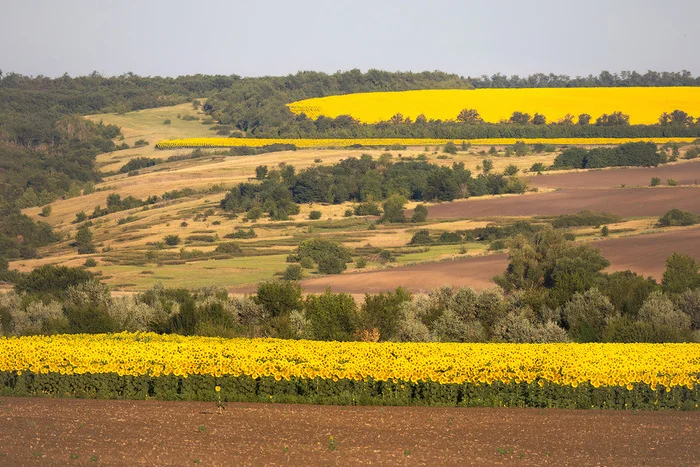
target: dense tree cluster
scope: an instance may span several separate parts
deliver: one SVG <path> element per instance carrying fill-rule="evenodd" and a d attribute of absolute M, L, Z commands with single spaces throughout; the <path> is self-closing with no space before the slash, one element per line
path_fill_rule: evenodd
<path fill-rule="evenodd" d="M 461 162 L 450 167 L 439 166 L 423 160 L 415 160 L 392 162 L 389 154 L 376 159 L 364 154 L 360 158 L 350 157 L 335 165 L 310 167 L 297 173 L 292 166 L 282 164 L 279 169 L 255 170 L 263 178 L 262 183 L 241 183 L 230 191 L 220 203 L 224 210 L 236 212 L 248 212 L 256 208 L 269 213 L 273 219 L 286 219 L 288 215 L 297 213 L 296 203 L 342 203 L 348 201 L 371 203 L 358 206 L 358 212 L 364 212 L 362 206 L 372 206 L 371 202 L 386 199 L 393 195 L 399 195 L 415 201 L 449 201 L 470 196 L 481 196 L 489 194 L 520 193 L 525 192 L 525 184 L 516 177 L 510 177 L 499 174 L 480 174 L 474 178 Z M 368 213 L 372 214 L 379 211 L 372 209 Z"/>
<path fill-rule="evenodd" d="M 614 147 L 599 147 L 588 150 L 578 147 L 567 149 L 557 156 L 553 164 L 553 168 L 597 168 L 623 166 L 641 166 L 646 167 L 655 166 L 666 161 L 665 154 L 657 152 L 657 147 L 654 143 L 646 142 L 638 142 L 636 143 L 627 143 Z"/>

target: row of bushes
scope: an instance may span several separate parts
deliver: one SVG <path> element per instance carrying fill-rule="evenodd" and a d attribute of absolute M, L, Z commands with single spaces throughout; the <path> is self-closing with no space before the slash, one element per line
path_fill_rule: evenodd
<path fill-rule="evenodd" d="M 700 399 L 700 386 L 696 385 L 692 389 L 682 386 L 667 388 L 659 386 L 654 390 L 641 382 L 630 389 L 619 386 L 594 387 L 587 382 L 574 388 L 543 381 L 531 383 L 451 384 L 428 381 L 415 382 L 398 380 L 394 381 L 306 378 L 276 379 L 272 377 L 190 375 L 186 377 L 170 376 L 122 376 L 115 374 L 98 374 L 64 375 L 56 373 L 40 374 L 29 372 L 0 372 L 0 396 L 42 396 L 140 400 L 147 399 L 222 402 L 265 402 L 349 405 L 407 405 L 481 407 L 525 407 L 582 409 L 593 408 L 616 409 L 676 409 L 697 410 Z"/>

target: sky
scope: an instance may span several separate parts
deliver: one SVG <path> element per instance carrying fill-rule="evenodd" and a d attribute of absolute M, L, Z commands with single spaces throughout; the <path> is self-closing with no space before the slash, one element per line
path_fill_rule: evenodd
<path fill-rule="evenodd" d="M 601 70 L 674 71 L 688 70 L 700 76 L 700 61 L 696 45 L 700 43 L 700 0 L 529 0 L 400 0 L 246 0 L 210 0 L 201 2 L 176 0 L 1 0 L 0 5 L 0 70 L 35 76 L 86 75 L 95 71 L 107 77 L 131 72 L 144 76 L 174 76 L 200 73 L 248 76 L 284 75 L 307 69 L 331 73 L 358 68 L 416 72 L 439 70 L 464 76 L 552 73 L 574 76 L 597 75 Z"/>

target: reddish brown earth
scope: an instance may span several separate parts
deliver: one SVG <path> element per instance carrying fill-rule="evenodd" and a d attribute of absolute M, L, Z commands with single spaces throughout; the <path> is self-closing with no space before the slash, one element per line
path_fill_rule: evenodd
<path fill-rule="evenodd" d="M 501 216 L 523 216 L 556 215 L 567 213 L 574 213 L 585 209 L 609 212 L 628 217 L 645 216 L 660 216 L 673 208 L 700 213 L 700 187 L 658 187 L 652 188 L 563 189 L 558 191 L 544 193 L 498 197 L 483 199 L 476 198 L 439 204 L 428 208 L 430 218 L 456 219 Z"/>
<path fill-rule="evenodd" d="M 700 413 L 679 411 L 639 412 L 589 410 L 495 409 L 401 407 L 351 407 L 269 404 L 230 404 L 220 416 L 212 403 L 140 401 L 112 401 L 34 398 L 0 398 L 0 415 L 3 421 L 0 433 L 0 465 L 265 465 L 580 465 L 697 465 L 700 454 Z"/>
<path fill-rule="evenodd" d="M 503 254 L 492 255 L 431 263 L 360 273 L 329 276 L 303 281 L 302 286 L 305 292 L 312 293 L 322 292 L 329 286 L 332 291 L 357 294 L 382 292 L 402 286 L 413 292 L 426 291 L 447 284 L 457 287 L 468 286 L 478 290 L 494 286 L 492 279 L 495 275 L 503 273 L 507 266 L 507 256 Z M 630 270 L 644 276 L 651 276 L 660 281 L 664 271 L 666 258 L 675 252 L 686 253 L 700 260 L 700 227 L 692 227 L 651 234 L 618 238 L 599 241 L 594 243 L 611 263 L 608 271 L 619 271 Z"/>
<path fill-rule="evenodd" d="M 527 178 L 528 184 L 533 187 L 546 188 L 599 188 L 627 186 L 649 186 L 652 177 L 658 177 L 664 186 L 668 179 L 673 179 L 682 185 L 700 185 L 700 161 L 646 168 L 617 168 L 576 172 L 569 172 L 549 175 L 545 174 Z"/>

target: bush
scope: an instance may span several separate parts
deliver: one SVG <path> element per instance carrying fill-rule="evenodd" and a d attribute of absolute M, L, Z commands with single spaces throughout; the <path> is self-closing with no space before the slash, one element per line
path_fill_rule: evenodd
<path fill-rule="evenodd" d="M 231 242 L 226 243 L 218 244 L 214 251 L 216 253 L 234 256 L 238 256 L 244 254 L 241 248 L 238 244 Z"/>
<path fill-rule="evenodd" d="M 84 264 L 84 267 L 88 267 L 88 268 L 97 266 L 97 264 L 96 260 L 92 258 L 87 258 Z"/>
<path fill-rule="evenodd" d="M 196 235 L 191 235 L 187 237 L 186 238 L 187 242 L 194 242 L 211 243 L 216 242 L 218 238 L 217 237 L 216 235 L 207 235 L 200 234 Z"/>
<path fill-rule="evenodd" d="M 316 210 L 312 210 L 309 214 L 309 219 L 312 220 L 317 220 L 321 218 L 322 214 L 320 211 Z"/>
<path fill-rule="evenodd" d="M 287 267 L 282 276 L 283 280 L 294 281 L 298 281 L 302 279 L 303 274 L 302 267 L 298 264 L 292 264 Z"/>
<path fill-rule="evenodd" d="M 700 275 L 698 272 L 700 265 L 692 256 L 682 253 L 674 253 L 666 259 L 665 269 L 662 280 L 662 287 L 663 291 L 669 294 L 680 294 L 688 290 L 700 287 Z"/>
<path fill-rule="evenodd" d="M 667 185 L 670 186 L 678 186 L 678 182 L 674 179 L 667 179 Z"/>
<path fill-rule="evenodd" d="M 411 220 L 414 223 L 418 223 L 425 222 L 427 218 L 428 214 L 428 210 L 426 206 L 422 204 L 420 204 L 415 207 Z"/>
<path fill-rule="evenodd" d="M 430 235 L 429 231 L 427 229 L 423 229 L 416 232 L 412 237 L 410 241 L 410 245 L 423 245 L 432 244 L 433 240 Z"/>
<path fill-rule="evenodd" d="M 396 194 L 389 197 L 383 204 L 384 211 L 384 215 L 382 219 L 383 222 L 394 223 L 401 223 L 406 221 L 403 211 L 404 207 L 407 201 L 405 197 Z"/>
<path fill-rule="evenodd" d="M 662 216 L 657 223 L 657 225 L 662 227 L 681 226 L 688 226 L 697 224 L 700 220 L 700 216 L 694 213 L 680 210 L 681 209 L 672 209 Z"/>
<path fill-rule="evenodd" d="M 137 140 L 134 144 L 134 147 L 141 147 L 149 145 L 149 142 L 143 139 L 139 139 L 141 140 Z"/>
<path fill-rule="evenodd" d="M 39 215 L 42 217 L 49 217 L 52 211 L 52 207 L 48 205 L 43 207 Z"/>
<path fill-rule="evenodd" d="M 503 174 L 506 176 L 511 176 L 516 175 L 519 171 L 519 169 L 513 164 L 509 164 L 504 170 Z"/>
<path fill-rule="evenodd" d="M 90 230 L 88 225 L 85 224 L 78 229 L 75 238 L 75 244 L 77 248 L 78 254 L 90 254 L 95 252 L 95 247 L 92 241 L 94 236 Z"/>
<path fill-rule="evenodd" d="M 366 216 L 373 215 L 377 216 L 382 214 L 382 212 L 377 204 L 373 202 L 365 202 L 359 204 L 354 207 L 354 214 L 358 216 Z"/>
<path fill-rule="evenodd" d="M 566 303 L 562 309 L 562 320 L 569 333 L 574 340 L 578 342 L 596 342 L 601 341 L 604 327 L 611 319 L 619 316 L 619 313 L 614 307 L 608 298 L 600 292 L 596 287 L 583 293 L 575 293 L 569 302 Z"/>
<path fill-rule="evenodd" d="M 359 257 L 355 262 L 356 268 L 361 269 L 365 268 L 367 263 L 365 258 L 363 257 Z"/>
<path fill-rule="evenodd" d="M 545 165 L 543 163 L 539 162 L 537 162 L 532 165 L 529 170 L 531 172 L 535 172 L 539 173 L 545 171 L 546 169 Z"/>
<path fill-rule="evenodd" d="M 443 148 L 443 152 L 446 153 L 454 155 L 457 154 L 458 148 L 456 144 L 452 141 L 446 143 Z"/>
<path fill-rule="evenodd" d="M 163 122 L 164 125 L 169 125 L 171 124 L 171 120 L 169 119 L 165 119 Z"/>
<path fill-rule="evenodd" d="M 605 224 L 620 222 L 621 217 L 612 213 L 584 210 L 573 214 L 565 214 L 558 216 L 553 220 L 552 225 L 556 228 L 564 228 L 582 226 L 599 226 Z"/>
<path fill-rule="evenodd" d="M 462 235 L 457 232 L 451 232 L 445 231 L 447 232 L 442 232 L 439 238 L 439 243 L 443 243 L 448 244 L 458 243 L 462 242 Z"/>
<path fill-rule="evenodd" d="M 654 187 L 660 185 L 661 181 L 661 179 L 657 177 L 652 177 L 651 179 L 650 186 Z"/>
<path fill-rule="evenodd" d="M 313 269 L 314 265 L 314 262 L 312 258 L 307 256 L 307 257 L 302 258 L 300 261 L 300 266 L 305 269 Z"/>
<path fill-rule="evenodd" d="M 172 246 L 178 245 L 181 241 L 179 236 L 175 234 L 169 234 L 171 235 L 166 235 L 163 240 L 164 240 L 165 244 Z"/>
<path fill-rule="evenodd" d="M 137 157 L 129 161 L 119 169 L 119 173 L 127 173 L 141 169 L 151 167 L 156 165 L 162 161 L 158 159 L 143 157 Z"/>
<path fill-rule="evenodd" d="M 241 229 L 237 230 L 232 233 L 225 234 L 223 238 L 232 239 L 245 239 L 256 238 L 257 236 L 253 228 L 247 229 Z"/>
<path fill-rule="evenodd" d="M 347 268 L 346 261 L 342 258 L 331 254 L 327 254 L 318 259 L 318 269 L 320 273 L 327 274 L 340 274 Z"/>
<path fill-rule="evenodd" d="M 601 235 L 604 237 L 608 237 L 609 235 L 609 230 L 608 226 L 603 226 L 601 229 Z"/>

